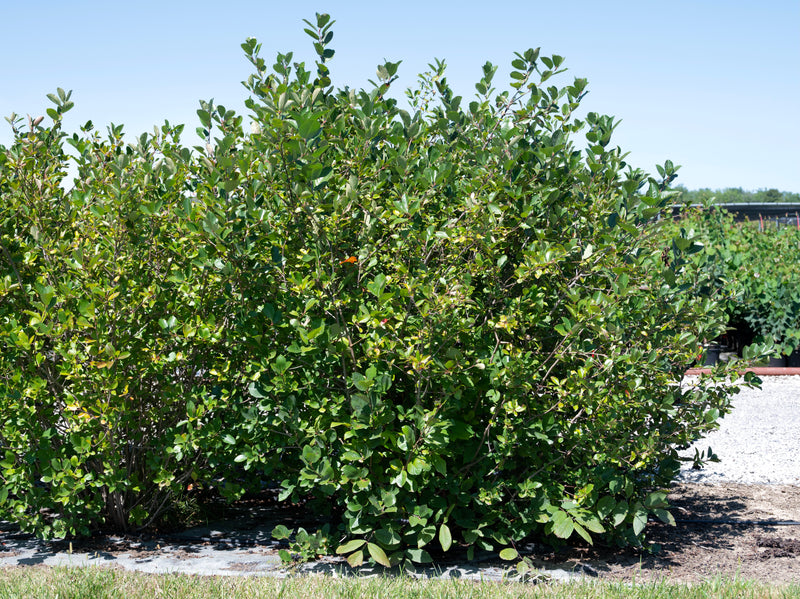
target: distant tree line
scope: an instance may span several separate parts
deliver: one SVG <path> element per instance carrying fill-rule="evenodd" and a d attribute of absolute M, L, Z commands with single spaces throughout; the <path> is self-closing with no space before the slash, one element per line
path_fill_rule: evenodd
<path fill-rule="evenodd" d="M 800 203 L 800 193 L 786 192 L 773 188 L 754 191 L 746 191 L 741 188 L 727 188 L 723 190 L 713 190 L 706 188 L 695 190 L 689 190 L 679 184 L 675 189 L 682 192 L 682 198 L 693 203 L 699 203 L 712 198 L 718 203 Z"/>

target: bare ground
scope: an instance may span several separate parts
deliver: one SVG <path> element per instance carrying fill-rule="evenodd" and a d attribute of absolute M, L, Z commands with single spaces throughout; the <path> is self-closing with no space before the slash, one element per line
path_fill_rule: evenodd
<path fill-rule="evenodd" d="M 654 555 L 642 552 L 604 548 L 574 548 L 544 556 L 537 562 L 542 565 L 581 569 L 602 579 L 632 581 L 646 581 L 662 579 L 678 582 L 695 582 L 719 576 L 737 577 L 775 584 L 800 582 L 800 487 L 788 485 L 705 484 L 687 483 L 675 485 L 670 495 L 672 511 L 677 523 L 674 527 L 660 523 L 650 523 L 648 539 L 661 545 L 661 551 Z"/>

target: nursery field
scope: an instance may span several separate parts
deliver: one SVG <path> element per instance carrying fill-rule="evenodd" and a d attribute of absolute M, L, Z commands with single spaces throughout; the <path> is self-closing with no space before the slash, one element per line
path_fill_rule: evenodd
<path fill-rule="evenodd" d="M 761 363 L 776 366 L 800 366 L 800 356 L 791 354 L 800 347 L 800 236 L 800 217 L 794 216 L 786 221 L 758 218 L 737 223 L 732 214 L 711 204 L 702 207 L 686 210 L 673 223 L 673 231 L 682 230 L 690 233 L 695 240 L 703 245 L 703 262 L 710 277 L 714 295 L 724 308 L 728 330 L 710 343 L 711 347 L 741 352 L 744 346 L 754 342 L 771 345 L 771 360 Z"/>

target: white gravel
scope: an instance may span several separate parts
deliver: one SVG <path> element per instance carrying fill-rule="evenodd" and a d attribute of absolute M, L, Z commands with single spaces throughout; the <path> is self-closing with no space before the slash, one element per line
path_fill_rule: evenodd
<path fill-rule="evenodd" d="M 743 389 L 733 398 L 733 410 L 720 421 L 720 428 L 680 454 L 693 457 L 696 448 L 703 452 L 710 446 L 719 459 L 720 463 L 709 463 L 701 470 L 691 470 L 691 462 L 684 466 L 679 478 L 682 482 L 712 483 L 733 482 L 752 484 L 785 484 L 800 485 L 800 376 L 763 376 L 761 389 Z"/>

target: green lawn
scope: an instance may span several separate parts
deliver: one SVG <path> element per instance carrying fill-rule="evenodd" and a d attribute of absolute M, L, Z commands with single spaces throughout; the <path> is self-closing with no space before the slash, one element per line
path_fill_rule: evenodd
<path fill-rule="evenodd" d="M 800 597 L 800 583 L 789 586 L 771 586 L 749 581 L 722 579 L 691 585 L 663 582 L 637 585 L 595 582 L 538 584 L 475 582 L 456 580 L 418 580 L 407 578 L 382 578 L 338 579 L 322 576 L 301 576 L 282 579 L 267 577 L 203 577 L 180 575 L 153 575 L 103 568 L 72 568 L 16 567 L 0 570 L 0 598 L 84 598 L 88 599 L 145 597 L 152 599 L 164 597 L 175 598 L 310 598 L 370 598 L 400 599 L 419 597 L 466 599 L 472 598 L 551 597 L 600 598 L 661 598 L 682 599 L 721 597 L 754 598 L 771 597 L 779 598 Z"/>

